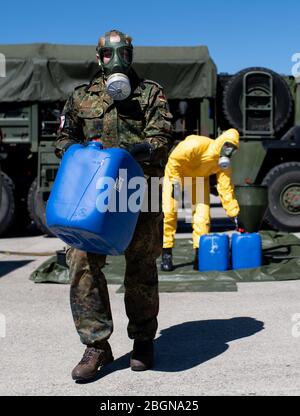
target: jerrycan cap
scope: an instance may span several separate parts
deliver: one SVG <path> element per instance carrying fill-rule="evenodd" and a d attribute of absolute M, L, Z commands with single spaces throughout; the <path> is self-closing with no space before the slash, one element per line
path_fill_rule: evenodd
<path fill-rule="evenodd" d="M 99 139 L 97 139 L 90 141 L 88 144 L 88 146 L 96 148 L 100 150 L 104 149 L 103 148 L 103 145 Z"/>

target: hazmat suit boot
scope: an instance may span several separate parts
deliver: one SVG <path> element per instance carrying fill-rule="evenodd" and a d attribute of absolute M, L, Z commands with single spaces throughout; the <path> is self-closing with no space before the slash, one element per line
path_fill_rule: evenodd
<path fill-rule="evenodd" d="M 199 250 L 197 247 L 195 250 L 195 255 L 193 265 L 193 269 L 197 271 L 199 271 L 199 262 L 198 258 L 199 254 Z"/>
<path fill-rule="evenodd" d="M 130 360 L 130 366 L 132 371 L 144 371 L 152 368 L 154 361 L 154 348 L 152 340 L 145 341 L 141 341 L 135 340 L 134 342 L 133 349 Z"/>
<path fill-rule="evenodd" d="M 87 347 L 81 360 L 73 370 L 72 373 L 72 379 L 78 381 L 86 381 L 94 378 L 97 373 L 99 368 L 113 361 L 114 359 L 112 354 L 111 347 L 107 341 L 97 347 L 93 346 L 87 346 Z"/>
<path fill-rule="evenodd" d="M 173 260 L 172 253 L 172 249 L 163 249 L 162 252 L 162 256 L 161 271 L 168 272 L 170 272 L 174 270 Z"/>

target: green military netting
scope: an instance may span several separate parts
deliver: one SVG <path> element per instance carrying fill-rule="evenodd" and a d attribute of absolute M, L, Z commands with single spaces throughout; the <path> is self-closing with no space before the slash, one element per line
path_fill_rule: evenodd
<path fill-rule="evenodd" d="M 0 77 L 0 101 L 7 102 L 36 101 L 54 101 L 65 100 L 76 86 L 88 82 L 99 69 L 95 56 L 96 52 L 95 46 L 40 44 L 26 44 L 22 45 L 0 45 L 0 54 L 6 58 L 6 77 Z M 169 99 L 176 99 L 210 97 L 214 97 L 216 92 L 217 69 L 209 54 L 207 46 L 199 46 L 195 47 L 134 47 L 134 67 L 141 77 L 154 80 L 163 86 Z"/>
<path fill-rule="evenodd" d="M 197 292 L 202 291 L 206 292 L 217 291 L 237 291 L 236 282 L 250 282 L 294 280 L 300 279 L 300 240 L 293 235 L 286 233 L 277 233 L 270 230 L 261 232 L 263 242 L 264 260 L 265 265 L 256 269 L 239 270 L 235 271 L 201 273 L 193 270 L 192 267 L 194 254 L 191 240 L 176 240 L 176 247 L 174 250 L 174 261 L 176 268 L 174 272 L 170 273 L 159 273 L 159 284 L 160 292 Z M 33 272 L 30 278 L 37 283 L 46 282 L 69 283 L 67 269 L 55 263 L 55 256 L 46 262 Z M 109 284 L 122 284 L 125 265 L 123 256 L 117 257 L 108 257 L 105 272 Z M 119 293 L 123 291 L 123 285 L 118 290 Z M 160 259 L 158 259 L 158 267 L 160 263 Z"/>

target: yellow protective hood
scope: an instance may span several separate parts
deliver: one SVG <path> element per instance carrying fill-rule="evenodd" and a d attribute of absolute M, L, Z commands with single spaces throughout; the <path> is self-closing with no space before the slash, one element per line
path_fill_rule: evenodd
<path fill-rule="evenodd" d="M 238 148 L 239 148 L 239 136 L 240 138 L 239 132 L 235 129 L 230 129 L 226 131 L 213 142 L 214 152 L 215 153 L 219 155 L 220 155 L 221 151 L 222 148 L 225 142 L 229 142 L 231 143 Z"/>

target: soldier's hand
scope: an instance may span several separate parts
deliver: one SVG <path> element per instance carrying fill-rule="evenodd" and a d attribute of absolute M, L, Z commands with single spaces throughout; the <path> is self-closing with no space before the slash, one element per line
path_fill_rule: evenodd
<path fill-rule="evenodd" d="M 146 142 L 142 142 L 144 143 L 140 143 L 133 145 L 129 151 L 132 156 L 138 161 L 150 161 L 152 153 L 154 149 L 154 147 L 150 144 Z"/>
<path fill-rule="evenodd" d="M 56 156 L 60 159 L 62 159 L 62 158 L 67 150 L 69 150 L 67 149 L 75 143 L 72 143 L 67 145 L 63 148 L 60 148 L 56 147 L 54 152 Z"/>

